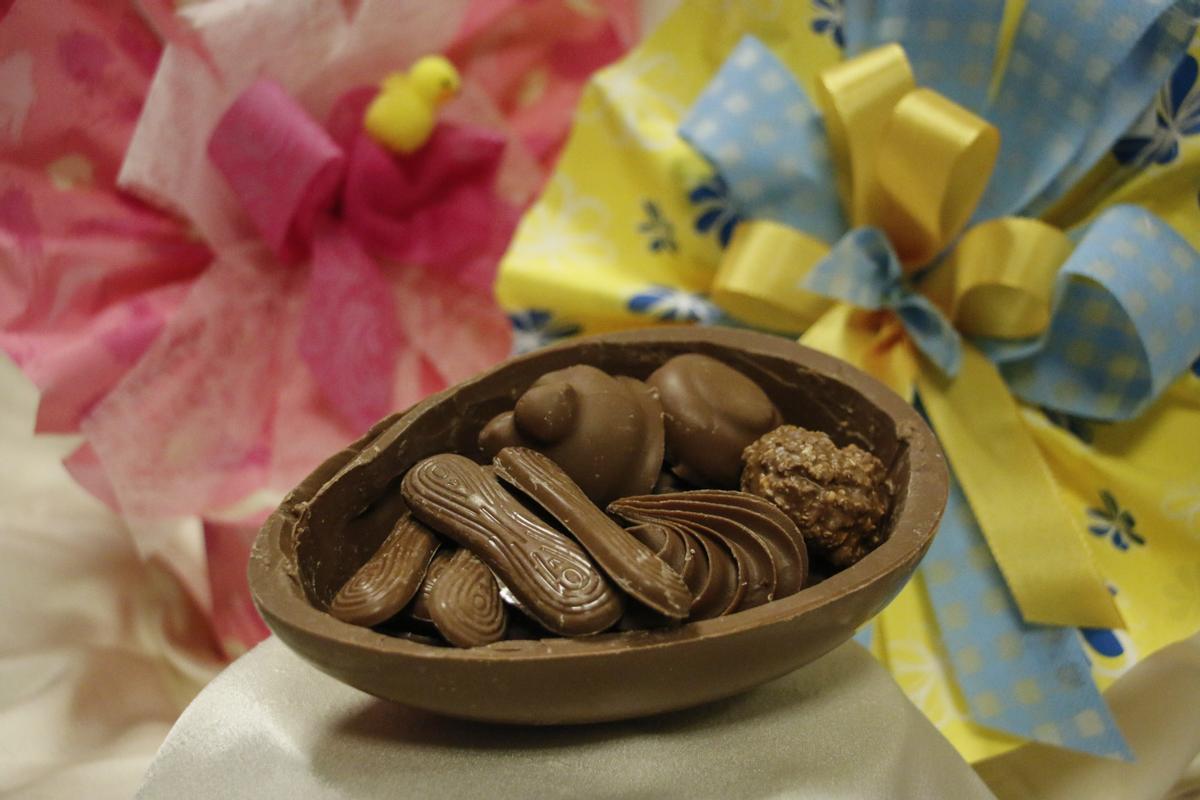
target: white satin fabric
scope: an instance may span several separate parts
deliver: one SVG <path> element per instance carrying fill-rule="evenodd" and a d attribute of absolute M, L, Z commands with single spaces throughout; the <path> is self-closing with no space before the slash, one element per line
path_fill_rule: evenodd
<path fill-rule="evenodd" d="M 745 695 L 702 708 L 627 722 L 575 727 L 525 728 L 454 721 L 414 711 L 368 696 L 316 671 L 273 637 L 237 661 L 204 690 L 178 721 L 154 762 L 137 797 L 147 800 L 190 797 L 400 798 L 404 797 L 505 798 L 798 798 L 983 798 L 992 796 L 973 771 L 904 696 L 886 672 L 857 644 L 850 642 L 815 663 Z"/>
<path fill-rule="evenodd" d="M 193 592 L 163 566 L 161 556 L 136 552 L 127 525 L 75 484 L 59 462 L 76 444 L 76 437 L 32 436 L 37 391 L 5 357 L 0 355 L 0 798 L 128 798 L 133 794 L 152 756 L 182 709 L 218 668 L 212 641 Z M 204 582 L 203 553 L 198 527 L 163 525 L 155 527 L 156 543 L 165 549 L 194 549 L 192 584 L 199 589 Z"/>

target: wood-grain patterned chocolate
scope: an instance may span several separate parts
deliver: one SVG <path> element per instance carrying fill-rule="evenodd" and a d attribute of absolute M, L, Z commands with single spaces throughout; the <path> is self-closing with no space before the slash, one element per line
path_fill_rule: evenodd
<path fill-rule="evenodd" d="M 560 523 L 588 553 L 615 584 L 632 597 L 660 614 L 675 619 L 687 617 L 693 598 L 681 576 L 641 542 L 618 525 L 590 500 L 573 480 L 547 456 L 531 449 L 511 447 L 502 449 L 492 460 L 497 476 L 523 493 Z"/>
<path fill-rule="evenodd" d="M 482 646 L 504 638 L 507 620 L 506 610 L 500 599 L 498 585 L 492 573 L 484 563 L 468 550 L 460 548 L 448 558 L 428 596 L 428 608 L 433 624 L 446 640 L 459 647 L 471 647 Z"/>
<path fill-rule="evenodd" d="M 427 458 L 410 468 L 400 486 L 413 514 L 435 530 L 475 553 L 515 595 L 525 610 L 548 630 L 568 637 L 597 633 L 611 627 L 621 617 L 621 601 L 579 546 L 545 523 L 506 492 L 484 468 L 464 456 L 446 453 Z"/>
<path fill-rule="evenodd" d="M 445 567 L 453 551 L 453 546 L 443 546 L 437 551 L 426 570 L 420 586 L 407 610 L 408 617 L 423 623 L 432 624 L 433 620 L 429 608 L 429 595 Z"/>
<path fill-rule="evenodd" d="M 357 570 L 335 595 L 329 607 L 329 613 L 342 621 L 357 625 L 372 626 L 387 620 L 404 608 L 417 592 L 430 561 L 438 547 L 438 539 L 428 528 L 406 513 L 396 523 L 393 529 L 373 556 Z"/>

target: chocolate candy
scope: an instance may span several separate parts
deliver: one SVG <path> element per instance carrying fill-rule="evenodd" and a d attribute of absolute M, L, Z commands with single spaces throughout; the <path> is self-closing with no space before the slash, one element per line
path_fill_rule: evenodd
<path fill-rule="evenodd" d="M 621 601 L 580 547 L 545 523 L 506 492 L 486 469 L 467 458 L 456 454 L 438 454 L 416 464 L 404 476 L 400 488 L 415 517 L 474 553 L 495 572 L 535 620 L 552 632 L 570 636 L 598 633 L 612 626 L 621 615 Z"/>
<path fill-rule="evenodd" d="M 745 449 L 746 466 L 741 479 L 743 490 L 766 498 L 792 519 L 803 533 L 809 548 L 836 567 L 846 567 L 856 562 L 881 543 L 885 535 L 882 523 L 887 510 L 890 487 L 886 486 L 887 470 L 878 458 L 853 444 L 839 449 L 826 433 L 809 431 L 792 425 L 784 425 L 767 434 Z"/>
<path fill-rule="evenodd" d="M 391 618 L 407 605 L 417 591 L 431 559 L 438 546 L 438 540 L 430 530 L 406 513 L 400 518 L 374 555 L 354 573 L 335 595 L 329 607 L 329 613 L 342 621 L 361 626 L 373 626 Z"/>
<path fill-rule="evenodd" d="M 563 469 L 593 502 L 601 506 L 619 497 L 649 492 L 661 470 L 664 448 L 663 411 L 654 392 L 642 382 L 626 377 L 613 377 L 595 367 L 579 365 L 544 374 L 519 398 L 513 411 L 500 414 L 487 423 L 479 435 L 479 445 L 489 458 L 508 446 L 529 447 L 545 454 Z"/>
<path fill-rule="evenodd" d="M 740 372 L 713 358 L 698 354 L 683 354 L 670 359 L 652 374 L 647 382 L 658 391 L 664 414 L 667 455 L 676 473 L 685 480 L 699 487 L 737 488 L 743 449 L 763 434 L 778 426 L 782 419 L 780 412 L 759 386 Z"/>
<path fill-rule="evenodd" d="M 433 620 L 429 608 L 429 595 L 445 567 L 450 557 L 452 548 L 442 547 L 437 551 L 425 572 L 419 588 L 407 610 L 407 616 L 416 621 L 432 625 Z"/>
<path fill-rule="evenodd" d="M 747 530 L 764 545 L 770 554 L 776 574 L 775 597 L 783 597 L 799 591 L 805 584 L 808 568 L 807 548 L 803 537 L 794 522 L 775 506 L 762 498 L 744 492 L 715 490 L 696 490 L 678 493 L 629 498 L 619 501 L 627 507 L 648 508 L 659 514 L 672 519 L 704 521 L 701 517 L 729 519 L 737 523 L 741 531 L 727 533 L 723 538 L 743 539 Z"/>
<path fill-rule="evenodd" d="M 664 520 L 659 522 L 640 524 L 627 529 L 652 548 L 657 547 L 656 553 L 682 573 L 695 598 L 688 618 L 695 619 L 707 619 L 730 612 L 739 604 L 746 588 L 738 580 L 737 567 L 730 552 L 718 542 L 698 538 L 682 526 Z"/>
<path fill-rule="evenodd" d="M 551 515 L 576 539 L 616 585 L 634 598 L 660 614 L 675 619 L 687 617 L 693 599 L 682 578 L 640 541 L 624 530 L 587 498 L 566 473 L 545 455 L 526 448 L 509 447 L 501 450 L 493 461 L 497 476 L 522 492 Z"/>
<path fill-rule="evenodd" d="M 507 618 L 504 606 L 500 599 L 497 582 L 488 567 L 467 549 L 459 549 L 448 558 L 428 596 L 428 608 L 433 624 L 447 641 L 460 647 L 482 646 L 502 639 L 505 633 Z"/>
<path fill-rule="evenodd" d="M 702 610 L 706 613 L 722 613 L 754 607 L 799 590 L 802 586 L 807 572 L 807 559 L 800 534 L 788 518 L 762 499 L 742 492 L 720 491 L 693 491 L 688 492 L 625 498 L 609 505 L 610 512 L 639 523 L 653 522 L 687 532 L 703 543 L 709 543 L 708 554 L 718 552 L 712 544 L 719 541 L 733 555 L 743 593 L 736 603 L 717 610 L 715 601 Z"/>

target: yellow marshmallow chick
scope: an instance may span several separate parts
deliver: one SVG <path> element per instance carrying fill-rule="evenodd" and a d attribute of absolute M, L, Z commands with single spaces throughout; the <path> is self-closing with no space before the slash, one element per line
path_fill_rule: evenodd
<path fill-rule="evenodd" d="M 396 152 L 406 154 L 414 152 L 427 142 L 435 126 L 437 109 L 458 92 L 461 82 L 459 73 L 450 61 L 442 56 L 433 55 L 421 58 L 406 72 L 393 73 L 384 78 L 379 92 L 369 105 L 364 116 L 364 126 L 369 135 L 381 144 Z"/>

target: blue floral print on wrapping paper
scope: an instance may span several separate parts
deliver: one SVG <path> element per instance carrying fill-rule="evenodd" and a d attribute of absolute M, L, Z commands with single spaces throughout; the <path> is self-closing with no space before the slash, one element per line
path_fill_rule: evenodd
<path fill-rule="evenodd" d="M 1101 655 L 1110 658 L 1118 657 L 1124 653 L 1124 648 L 1115 634 L 1111 629 L 1093 628 L 1081 628 L 1080 631 L 1089 647 Z"/>
<path fill-rule="evenodd" d="M 714 175 L 695 187 L 689 194 L 689 201 L 694 205 L 701 206 L 694 225 L 697 232 L 703 234 L 714 232 L 722 248 L 727 248 L 734 229 L 741 220 L 741 216 L 734 205 L 726 181 L 718 175 Z"/>
<path fill-rule="evenodd" d="M 723 315 L 720 309 L 704 295 L 664 286 L 652 286 L 630 297 L 627 306 L 631 312 L 651 315 L 662 321 L 714 324 L 722 320 Z"/>
<path fill-rule="evenodd" d="M 581 326 L 557 318 L 549 311 L 541 309 L 529 309 L 508 315 L 513 329 L 513 354 L 520 354 L 532 351 L 559 339 L 577 335 L 581 330 Z"/>
<path fill-rule="evenodd" d="M 1109 539 L 1118 550 L 1125 551 L 1129 550 L 1131 544 L 1145 545 L 1146 539 L 1136 531 L 1136 519 L 1128 509 L 1122 508 L 1113 494 L 1106 489 L 1099 492 L 1101 508 L 1090 507 L 1086 510 L 1089 521 L 1088 529 L 1093 535 Z"/>
<path fill-rule="evenodd" d="M 647 237 L 649 250 L 656 253 L 664 252 L 675 253 L 678 248 L 674 233 L 674 226 L 661 210 L 657 203 L 652 200 L 647 199 L 642 202 L 646 218 L 638 224 L 637 230 Z"/>
<path fill-rule="evenodd" d="M 1079 628 L 1080 633 L 1089 647 L 1099 654 L 1108 658 L 1114 658 L 1123 654 L 1126 650 L 1120 640 L 1113 630 L 1105 628 Z M 1110 584 L 1107 587 L 1110 594 L 1115 596 L 1118 592 L 1117 588 Z"/>
<path fill-rule="evenodd" d="M 1130 134 L 1118 139 L 1113 148 L 1113 155 L 1120 164 L 1140 167 L 1153 163 L 1168 164 L 1178 156 L 1181 136 L 1200 134 L 1200 86 L 1197 82 L 1198 68 L 1197 59 L 1189 54 L 1177 66 L 1168 82 L 1158 92 L 1154 105 Z"/>
<path fill-rule="evenodd" d="M 812 0 L 813 12 L 812 31 L 820 35 L 829 35 L 840 50 L 845 48 L 844 29 L 844 0 Z"/>

